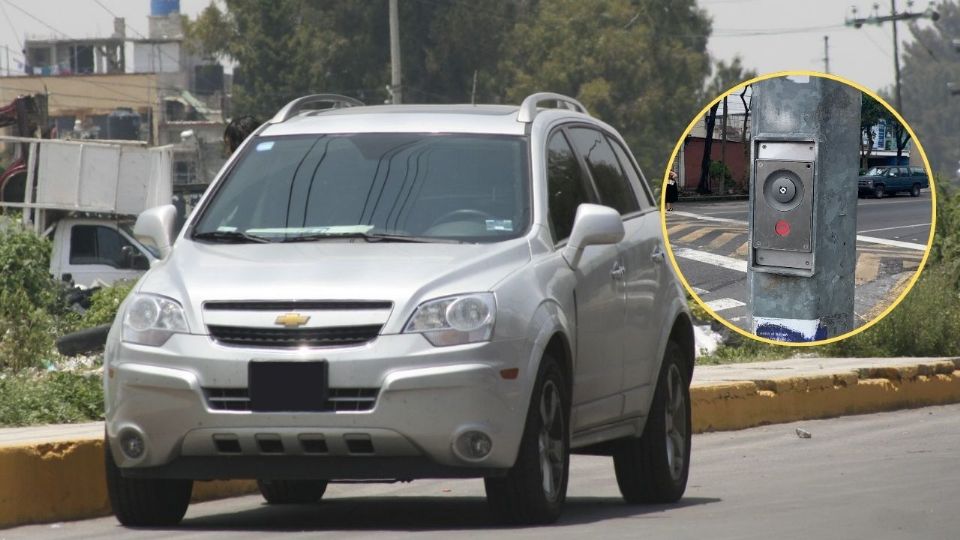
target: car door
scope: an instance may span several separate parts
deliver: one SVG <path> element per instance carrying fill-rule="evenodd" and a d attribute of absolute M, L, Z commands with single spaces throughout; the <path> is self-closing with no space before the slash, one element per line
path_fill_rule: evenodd
<path fill-rule="evenodd" d="M 576 341 L 572 417 L 573 432 L 615 420 L 622 412 L 621 386 L 625 301 L 625 290 L 616 270 L 620 266 L 619 248 L 615 245 L 587 246 L 575 271 Z M 581 203 L 597 203 L 596 195 L 583 167 L 583 162 L 576 154 L 563 130 L 555 130 L 547 140 L 548 219 L 558 250 L 562 249 L 572 229 L 577 208 Z"/>

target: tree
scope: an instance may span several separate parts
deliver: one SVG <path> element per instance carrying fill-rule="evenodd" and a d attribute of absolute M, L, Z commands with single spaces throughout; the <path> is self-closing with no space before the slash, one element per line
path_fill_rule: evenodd
<path fill-rule="evenodd" d="M 861 117 L 860 124 L 861 140 L 866 137 L 867 143 L 861 146 L 861 168 L 865 169 L 869 168 L 869 160 L 872 153 L 874 142 L 875 142 L 873 129 L 881 120 L 885 120 L 889 115 L 889 111 L 878 101 L 864 93 L 861 103 Z"/>
<path fill-rule="evenodd" d="M 704 101 L 715 99 L 717 97 L 743 82 L 756 77 L 757 75 L 756 71 L 751 69 L 745 69 L 742 63 L 742 58 L 737 54 L 729 64 L 722 60 L 717 61 L 714 65 L 713 70 L 713 75 L 704 89 Z"/>
<path fill-rule="evenodd" d="M 744 70 L 740 56 L 735 56 L 733 60 L 728 64 L 722 60 L 715 63 L 713 76 L 704 89 L 704 101 L 716 99 L 720 95 L 746 80 L 756 77 L 756 72 L 752 70 Z M 710 193 L 709 182 L 713 136 L 719 104 L 719 102 L 712 105 L 705 117 L 706 136 L 701 161 L 701 172 L 696 192 L 703 194 Z M 721 133 L 721 143 L 724 150 L 727 135 L 728 103 L 727 94 L 722 98 L 723 108 L 723 119 Z M 745 141 L 746 134 L 747 118 L 749 112 L 744 95 L 746 89 L 741 91 L 740 98 L 744 105 L 745 113 L 743 124 L 743 136 Z M 721 151 L 721 162 L 725 164 L 725 152 Z"/>
<path fill-rule="evenodd" d="M 952 39 L 960 37 L 960 8 L 955 1 L 943 0 L 934 7 L 941 14 L 938 21 L 920 26 L 912 24 L 909 29 L 914 41 L 904 44 L 901 70 L 903 109 L 902 114 L 914 129 L 924 148 L 934 171 L 952 179 L 960 157 L 960 145 L 956 144 L 957 120 L 960 115 L 960 97 L 951 95 L 947 84 L 960 82 L 960 54 L 952 47 Z"/>
<path fill-rule="evenodd" d="M 615 126 L 624 136 L 644 170 L 659 176 L 673 146 L 699 108 L 704 79 L 710 71 L 706 43 L 710 30 L 709 19 L 693 0 L 663 2 L 656 0 L 553 0 L 532 6 L 530 15 L 520 18 L 509 38 L 511 45 L 506 48 L 501 70 L 506 88 L 505 101 L 517 103 L 531 92 L 549 90 L 573 96 L 582 101 L 592 114 Z"/>

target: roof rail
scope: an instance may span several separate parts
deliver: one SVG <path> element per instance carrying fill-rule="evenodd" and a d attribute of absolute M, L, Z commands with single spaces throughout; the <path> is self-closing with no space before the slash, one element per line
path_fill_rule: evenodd
<path fill-rule="evenodd" d="M 521 104 L 517 119 L 518 122 L 527 123 L 532 122 L 538 111 L 539 104 L 543 102 L 552 101 L 556 103 L 559 108 L 561 106 L 567 109 L 589 115 L 587 110 L 584 105 L 575 99 L 561 94 L 548 92 L 542 92 L 529 95 Z"/>
<path fill-rule="evenodd" d="M 354 98 L 336 94 L 315 94 L 298 98 L 291 101 L 280 110 L 276 114 L 270 121 L 270 123 L 282 123 L 304 110 L 306 105 L 317 103 L 333 103 L 332 108 L 359 106 L 364 106 L 364 103 Z"/>

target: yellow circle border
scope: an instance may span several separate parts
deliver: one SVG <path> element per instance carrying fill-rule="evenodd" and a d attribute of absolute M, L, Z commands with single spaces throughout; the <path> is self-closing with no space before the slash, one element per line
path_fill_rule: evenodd
<path fill-rule="evenodd" d="M 934 176 L 924 149 L 912 128 L 894 108 L 873 91 L 853 81 L 831 74 L 805 70 L 789 70 L 764 74 L 737 84 L 713 99 L 695 115 L 682 134 L 675 145 L 663 174 L 660 200 L 661 228 L 667 253 L 674 270 L 688 294 L 711 316 L 728 328 L 745 337 L 767 344 L 789 347 L 814 347 L 836 342 L 856 335 L 868 329 L 883 319 L 900 304 L 913 288 L 925 266 L 930 253 L 936 228 L 937 198 Z M 733 324 L 710 308 L 690 286 L 676 261 L 667 231 L 665 206 L 666 184 L 670 170 L 686 138 L 698 122 L 714 104 L 719 103 L 723 98 L 745 87 L 765 80 L 790 76 L 803 76 L 830 79 L 850 86 L 873 98 L 884 106 L 909 133 L 912 141 L 920 155 L 927 175 L 931 194 L 931 221 L 927 244 L 921 261 L 905 288 L 892 304 L 870 321 L 844 334 L 822 340 L 809 342 L 785 342 L 757 336 Z"/>

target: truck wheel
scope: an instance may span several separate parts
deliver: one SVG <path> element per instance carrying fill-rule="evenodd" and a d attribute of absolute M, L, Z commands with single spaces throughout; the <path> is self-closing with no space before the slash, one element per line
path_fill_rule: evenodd
<path fill-rule="evenodd" d="M 911 189 L 910 194 L 912 197 L 916 197 L 920 196 L 921 188 L 919 184 L 913 184 L 912 188 Z"/>
<path fill-rule="evenodd" d="M 485 478 L 485 487 L 489 505 L 500 520 L 515 524 L 545 524 L 555 522 L 560 515 L 565 498 L 569 471 L 569 417 L 570 399 L 564 378 L 557 362 L 551 357 L 545 355 L 542 361 L 526 417 L 525 427 L 516 462 L 505 477 Z"/>
<path fill-rule="evenodd" d="M 257 480 L 259 491 L 268 504 L 304 504 L 318 502 L 322 497 L 328 485 L 327 480 Z"/>
<path fill-rule="evenodd" d="M 873 194 L 876 199 L 880 199 L 884 197 L 885 192 L 884 187 L 883 185 L 877 185 L 879 186 L 875 186 Z"/>
<path fill-rule="evenodd" d="M 169 526 L 178 524 L 182 519 L 190 502 L 193 480 L 171 479 L 152 479 L 124 478 L 113 458 L 109 443 L 105 440 L 104 447 L 107 490 L 111 506 L 116 517 L 122 525 L 136 527 Z"/>
<path fill-rule="evenodd" d="M 621 493 L 627 503 L 670 503 L 679 500 L 685 491 L 688 476 L 691 451 L 691 411 L 689 391 L 690 381 L 686 380 L 682 350 L 675 342 L 669 342 L 646 424 L 642 437 L 622 440 L 613 456 L 617 481 Z"/>

